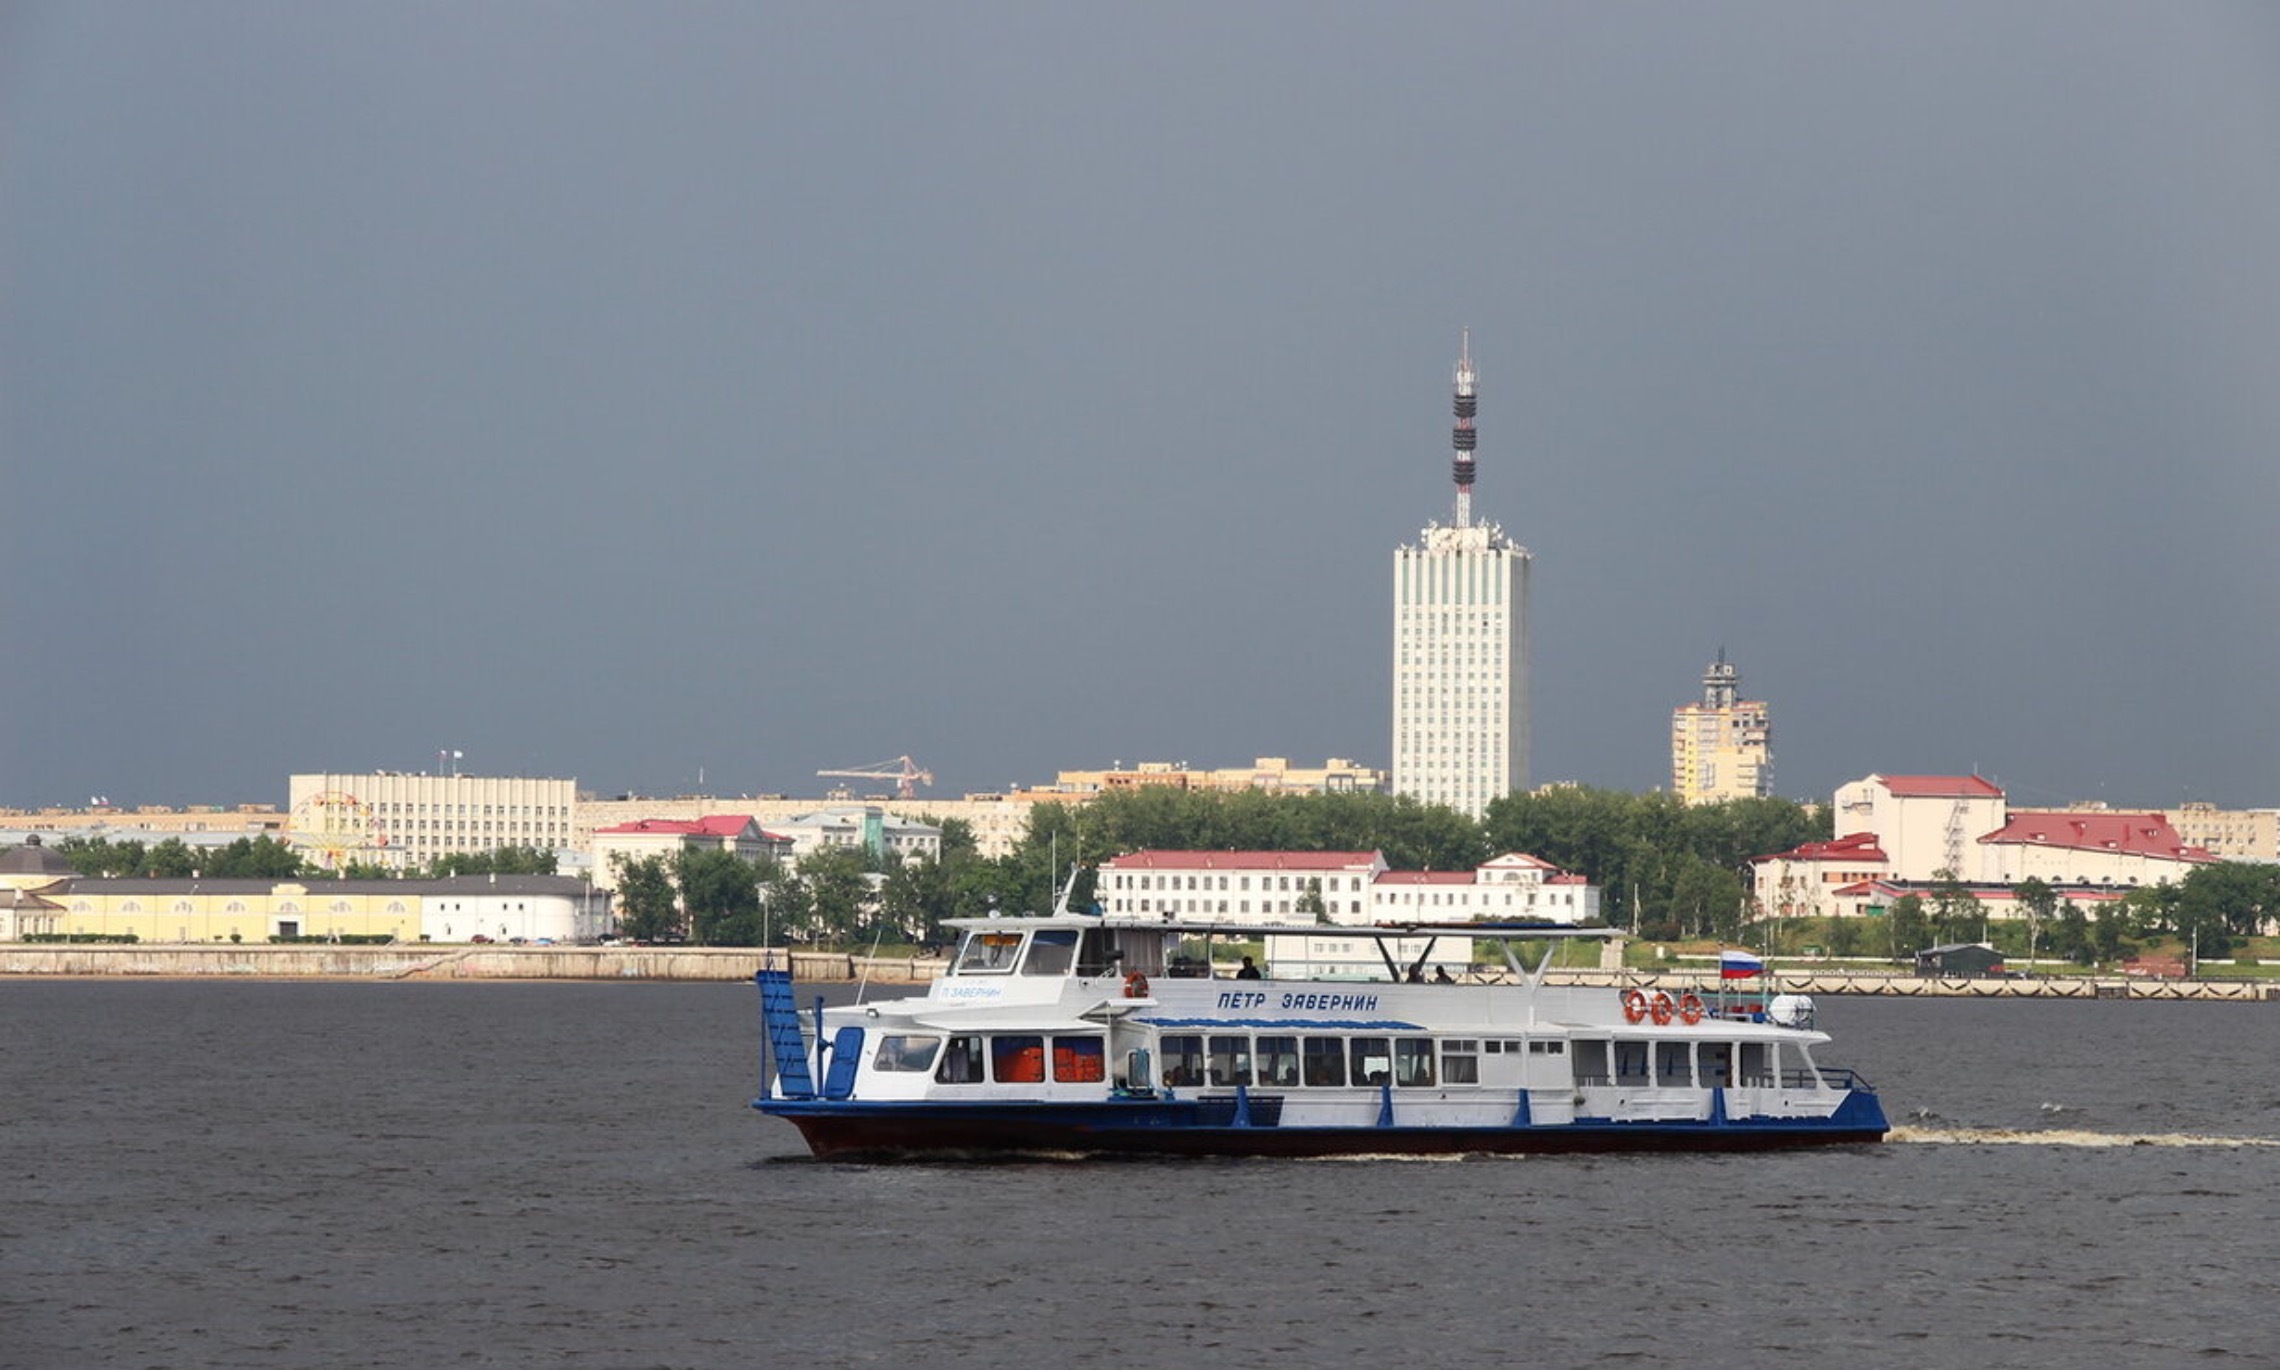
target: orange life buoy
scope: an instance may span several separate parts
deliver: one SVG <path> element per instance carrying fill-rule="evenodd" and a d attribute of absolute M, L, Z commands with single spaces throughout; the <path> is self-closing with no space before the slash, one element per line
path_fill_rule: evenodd
<path fill-rule="evenodd" d="M 1658 991 L 1652 998 L 1649 1010 L 1654 1022 L 1659 1026 L 1669 1024 L 1672 1020 L 1674 1009 L 1673 1001 L 1667 993 Z"/>
<path fill-rule="evenodd" d="M 1124 987 L 1124 993 L 1126 998 L 1143 998 L 1149 995 L 1149 983 L 1144 974 L 1136 972 L 1127 977 Z"/>
<path fill-rule="evenodd" d="M 1648 1001 L 1644 993 L 1637 989 L 1630 989 L 1622 997 L 1622 1005 L 1624 1016 L 1627 1022 L 1634 1024 L 1641 1022 L 1647 1015 L 1649 1008 Z"/>
<path fill-rule="evenodd" d="M 1698 995 L 1690 991 L 1683 994 L 1678 1003 L 1678 1013 L 1686 1024 L 1691 1025 L 1700 1022 L 1704 1015 L 1704 1004 Z"/>

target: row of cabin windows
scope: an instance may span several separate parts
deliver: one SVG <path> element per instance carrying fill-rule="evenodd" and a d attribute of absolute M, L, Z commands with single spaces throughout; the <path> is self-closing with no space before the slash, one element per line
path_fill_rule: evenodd
<path fill-rule="evenodd" d="M 1426 1037 L 1166 1034 L 1161 1040 L 1161 1083 L 1168 1088 L 1255 1085 L 1278 1088 L 1366 1086 L 1432 1087 L 1439 1078 L 1451 1084 L 1477 1084 L 1482 1041 L 1454 1038 L 1439 1044 L 1437 1073 L 1435 1042 Z M 873 1054 L 873 1068 L 882 1072 L 925 1073 L 944 1084 L 1027 1083 L 1054 1083 L 1102 1083 L 1106 1078 L 1104 1042 L 1097 1036 L 1025 1034 L 887 1034 Z M 1487 1052 L 1561 1054 L 1566 1044 L 1556 1041 L 1489 1040 Z"/>
<path fill-rule="evenodd" d="M 1019 932 L 970 932 L 959 950 L 956 971 L 961 974 L 1013 972 L 1024 939 Z M 1066 975 L 1076 963 L 1080 935 L 1074 930 L 1044 929 L 1031 936 L 1028 954 L 1020 963 L 1021 973 L 1029 975 Z M 1095 954 L 1090 960 L 1106 964 L 1103 956 Z M 1089 966 L 1088 973 L 1099 973 L 1100 965 Z"/>
<path fill-rule="evenodd" d="M 1368 1086 L 1431 1087 L 1436 1083 L 1435 1041 L 1425 1037 L 1165 1034 L 1160 1040 L 1162 1083 L 1167 1087 L 1258 1085 L 1273 1088 Z M 1478 1078 L 1477 1056 L 1469 1052 L 1447 1050 L 1460 1044 L 1452 1041 L 1444 1046 L 1441 1073 L 1452 1083 L 1476 1083 Z"/>
<path fill-rule="evenodd" d="M 873 1058 L 873 1068 L 885 1072 L 922 1073 L 931 1070 L 937 1082 L 948 1084 L 1039 1083 L 1046 1081 L 1048 1061 L 1055 1083 L 1102 1083 L 1106 1078 L 1104 1041 L 1096 1035 L 966 1034 L 948 1036 L 891 1034 L 883 1036 Z"/>
<path fill-rule="evenodd" d="M 1168 1087 L 1256 1085 L 1273 1088 L 1376 1086 L 1388 1084 L 1401 1088 L 1478 1084 L 1480 1054 L 1564 1055 L 1565 1043 L 1557 1040 L 1447 1039 L 1437 1043 L 1428 1037 L 1167 1034 L 1161 1038 L 1162 1082 Z"/>
<path fill-rule="evenodd" d="M 1812 1084 L 1812 1077 L 1801 1058 L 1785 1064 L 1779 1051 L 1772 1043 L 1695 1042 L 1678 1038 L 1579 1043 L 1576 1070 L 1577 1084 L 1631 1087 L 1688 1087 L 1771 1086 L 1778 1083 L 1794 1087 Z"/>
<path fill-rule="evenodd" d="M 1269 1088 L 1426 1087 L 1478 1084 L 1480 1055 L 1565 1056 L 1569 1044 L 1560 1039 L 1434 1039 L 1418 1036 L 1324 1036 L 1221 1034 L 1165 1034 L 1160 1040 L 1160 1083 L 1167 1088 L 1256 1086 Z M 1106 1082 L 1104 1039 L 1089 1035 L 1001 1034 L 887 1034 L 873 1055 L 873 1068 L 882 1072 L 931 1073 L 939 1084 Z M 1733 1044 L 1666 1039 L 1583 1042 L 1576 1059 L 1577 1083 L 1643 1087 L 1716 1087 L 1807 1082 L 1801 1070 L 1783 1071 L 1776 1051 L 1760 1043 Z"/>

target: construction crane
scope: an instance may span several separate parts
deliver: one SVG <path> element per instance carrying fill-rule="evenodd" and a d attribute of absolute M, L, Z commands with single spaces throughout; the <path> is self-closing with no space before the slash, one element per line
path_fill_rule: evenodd
<path fill-rule="evenodd" d="M 918 766 L 910 756 L 904 755 L 888 761 L 865 767 L 819 770 L 816 776 L 892 780 L 898 781 L 897 797 L 906 800 L 915 797 L 915 787 L 922 784 L 930 786 L 935 782 L 932 773 Z"/>

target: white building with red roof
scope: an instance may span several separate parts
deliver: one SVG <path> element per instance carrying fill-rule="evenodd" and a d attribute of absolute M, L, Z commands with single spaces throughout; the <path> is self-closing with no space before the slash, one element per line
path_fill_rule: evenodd
<path fill-rule="evenodd" d="M 1528 854 L 1506 853 L 1471 871 L 1432 872 L 1387 871 L 1373 886 L 1372 921 L 1545 921 L 1572 924 L 1595 922 L 1600 918 L 1600 890 L 1586 879 Z"/>
<path fill-rule="evenodd" d="M 1166 916 L 1186 921 L 1252 922 L 1306 917 L 1309 890 L 1318 886 L 1322 909 L 1332 922 L 1350 923 L 1505 920 L 1587 923 L 1600 916 L 1600 890 L 1583 878 L 1529 855 L 1508 852 L 1470 871 L 1391 871 L 1380 852 L 1167 851 L 1150 849 L 1101 862 L 1096 890 L 1104 912 L 1115 915 Z"/>
<path fill-rule="evenodd" d="M 2006 805 L 2002 789 L 1978 776 L 1872 775 L 1839 787 L 1834 798 L 1834 832 L 1845 835 L 1872 834 L 1889 861 L 1887 873 L 1906 879 L 1931 879 L 1939 870 L 1948 870 L 1965 879 L 1975 879 L 1975 839 L 2004 825 Z"/>
<path fill-rule="evenodd" d="M 2152 885 L 2180 879 L 2195 866 L 2217 861 L 2206 849 L 2187 844 L 2161 812 L 2067 811 L 2014 811 L 2001 827 L 1978 838 L 1980 879 L 2011 885 L 2032 877 L 2053 885 Z"/>
<path fill-rule="evenodd" d="M 595 830 L 592 836 L 594 888 L 601 890 L 615 890 L 619 865 L 661 855 L 669 861 L 685 850 L 725 850 L 747 861 L 789 859 L 793 849 L 792 839 L 765 831 L 750 814 L 727 814 L 688 819 L 641 819 Z"/>
<path fill-rule="evenodd" d="M 2034 878 L 2080 900 L 2092 893 L 2173 882 L 2217 857 L 2184 839 L 2162 813 L 2095 810 L 2009 811 L 2003 790 L 1978 776 L 1870 776 L 1837 790 L 1834 817 L 1844 837 L 1754 859 L 1753 893 L 1760 908 L 1775 917 L 1819 917 L 1878 910 L 1899 893 L 1951 876 L 1990 903 L 1989 893 Z M 1994 898 L 1990 916 L 2005 917 L 2007 900 Z"/>
<path fill-rule="evenodd" d="M 1100 862 L 1095 890 L 1104 913 L 1194 921 L 1252 922 L 1306 917 L 1310 889 L 1318 895 L 1323 911 L 1336 922 L 1369 922 L 1372 885 L 1388 868 L 1380 852 L 1319 852 L 1142 850 Z"/>
<path fill-rule="evenodd" d="M 1937 891 L 1929 882 L 1906 882 L 1887 880 L 1867 880 L 1832 890 L 1819 916 L 1881 916 L 1898 900 L 1913 892 L 1929 907 Z M 1965 887 L 1992 921 L 2024 920 L 2027 915 L 2011 886 L 1979 884 Z M 2097 907 L 2123 898 L 2127 890 L 2111 886 L 2053 885 L 2053 894 L 2063 903 L 2070 903 L 2092 916 Z"/>
<path fill-rule="evenodd" d="M 1753 894 L 1758 907 L 1772 917 L 1822 917 L 1858 910 L 1839 908 L 1837 894 L 1844 889 L 1888 877 L 1891 866 L 1874 833 L 1860 832 L 1828 842 L 1809 842 L 1787 852 L 1760 857 L 1753 860 Z"/>
<path fill-rule="evenodd" d="M 1174 851 L 1149 849 L 1101 862 L 1095 895 L 1105 914 L 1210 922 L 1305 921 L 1316 891 L 1329 922 L 1353 925 L 1497 920 L 1587 923 L 1600 917 L 1600 890 L 1584 879 L 1532 856 L 1509 852 L 1466 872 L 1392 871 L 1380 852 Z M 1380 945 L 1376 938 L 1341 937 L 1325 928 L 1322 935 L 1268 938 L 1268 961 L 1283 972 L 1332 978 L 1381 976 L 1388 953 L 1399 962 L 1461 970 L 1471 962 L 1473 938 L 1443 934 Z"/>

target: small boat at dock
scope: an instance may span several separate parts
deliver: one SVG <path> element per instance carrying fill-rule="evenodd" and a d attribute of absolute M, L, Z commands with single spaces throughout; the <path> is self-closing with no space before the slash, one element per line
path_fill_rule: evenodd
<path fill-rule="evenodd" d="M 754 1108 L 793 1124 L 818 1158 L 1050 1154 L 1180 1156 L 1436 1155 L 1669 1150 L 1737 1151 L 1879 1141 L 1889 1128 L 1875 1091 L 1851 1071 L 1818 1064 L 1811 1002 L 1796 996 L 1741 1005 L 1720 996 L 1546 982 L 1553 942 L 1604 933 L 1537 923 L 1384 924 L 1190 923 L 1063 913 L 951 920 L 961 938 L 946 974 L 918 996 L 803 1011 L 788 969 L 761 970 L 762 1088 Z M 1427 971 L 1436 948 L 1461 947 L 1468 963 L 1484 943 L 1504 970 L 1492 983 L 1436 982 Z M 1264 949 L 1264 968 L 1214 962 L 1213 945 L 1224 940 Z"/>

